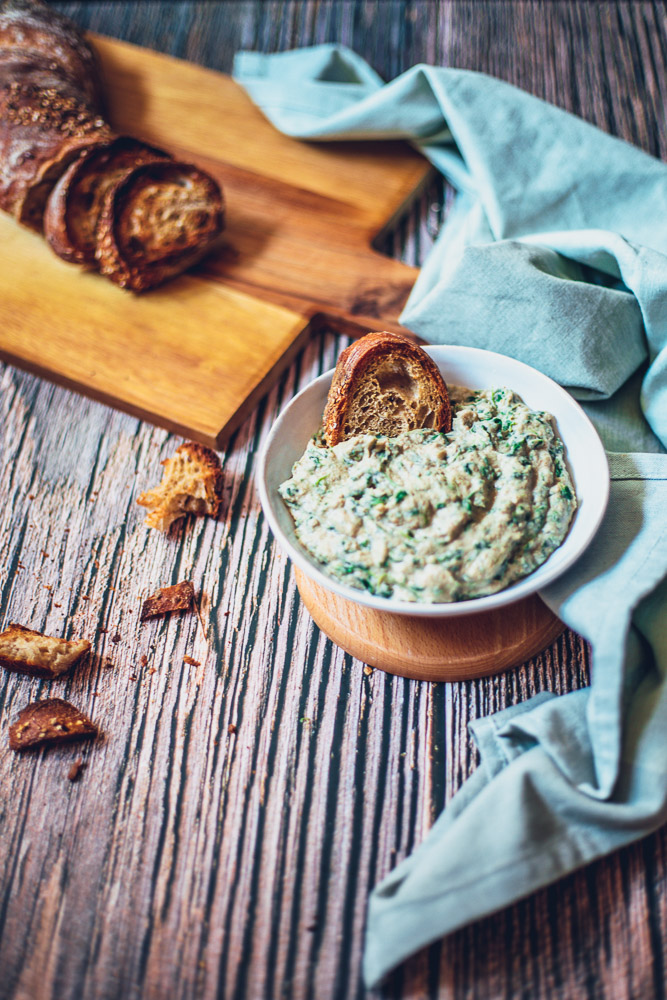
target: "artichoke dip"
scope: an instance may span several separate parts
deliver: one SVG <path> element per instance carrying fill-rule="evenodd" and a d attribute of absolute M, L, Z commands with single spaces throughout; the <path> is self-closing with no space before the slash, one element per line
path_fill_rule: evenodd
<path fill-rule="evenodd" d="M 492 594 L 533 571 L 560 545 L 566 535 L 577 504 L 574 489 L 563 456 L 563 443 L 554 431 L 549 413 L 530 410 L 515 393 L 505 387 L 483 392 L 449 386 L 454 421 L 449 434 L 419 428 L 394 437 L 359 435 L 327 449 L 315 437 L 293 468 L 292 476 L 279 489 L 292 514 L 300 543 L 332 578 L 379 596 L 417 602 L 451 602 Z"/>

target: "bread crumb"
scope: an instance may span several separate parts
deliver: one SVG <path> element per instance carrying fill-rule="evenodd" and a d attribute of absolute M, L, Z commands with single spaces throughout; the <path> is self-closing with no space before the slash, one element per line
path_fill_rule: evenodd
<path fill-rule="evenodd" d="M 235 724 L 231 723 L 228 725 L 227 732 L 230 734 L 234 734 L 237 732 L 237 728 Z"/>
<path fill-rule="evenodd" d="M 85 765 L 82 758 L 79 758 L 73 762 L 68 772 L 67 777 L 70 782 L 74 782 L 79 779 Z"/>
<path fill-rule="evenodd" d="M 363 671 L 366 676 L 370 676 L 373 672 L 373 668 L 371 666 L 367 665 L 365 665 Z"/>
<path fill-rule="evenodd" d="M 140 661 L 141 666 L 145 667 L 148 663 L 148 659 L 146 655 L 145 654 L 141 656 Z"/>
<path fill-rule="evenodd" d="M 188 665 L 195 666 L 199 666 L 202 664 L 198 661 L 187 655 L 183 657 L 183 662 Z"/>

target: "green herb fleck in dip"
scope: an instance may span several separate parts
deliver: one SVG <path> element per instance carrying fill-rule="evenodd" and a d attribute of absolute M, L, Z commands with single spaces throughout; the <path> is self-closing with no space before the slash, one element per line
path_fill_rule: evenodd
<path fill-rule="evenodd" d="M 449 386 L 454 418 L 451 433 L 417 429 L 393 437 L 360 435 L 327 449 L 313 439 L 293 469 L 291 478 L 280 486 L 280 493 L 292 513 L 300 543 L 332 578 L 379 596 L 418 602 L 451 602 L 493 594 L 535 570 L 560 545 L 566 535 L 577 504 L 574 489 L 564 461 L 562 440 L 555 434 L 549 413 L 530 410 L 515 393 L 505 387 L 483 392 Z"/>

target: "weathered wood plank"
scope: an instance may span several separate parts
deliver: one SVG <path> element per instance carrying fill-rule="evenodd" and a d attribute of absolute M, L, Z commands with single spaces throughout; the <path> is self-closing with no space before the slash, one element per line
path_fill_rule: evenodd
<path fill-rule="evenodd" d="M 457 685 L 421 685 L 365 669 L 320 636 L 301 607 L 288 567 L 271 541 L 254 493 L 253 472 L 256 453 L 281 405 L 314 375 L 331 366 L 345 339 L 326 334 L 311 343 L 224 451 L 225 499 L 219 520 L 187 523 L 166 538 L 144 528 L 134 497 L 160 477 L 160 462 L 178 443 L 167 433 L 9 368 L 1 369 L 0 586 L 2 617 L 64 635 L 85 635 L 94 640 L 95 657 L 67 680 L 51 684 L 14 676 L 0 677 L 1 726 L 33 697 L 54 694 L 69 698 L 99 721 L 106 736 L 99 744 L 16 757 L 0 738 L 0 999 L 5 1000 L 134 1000 L 138 998 L 363 998 L 359 972 L 368 892 L 418 842 L 478 760 L 466 728 L 469 720 L 545 689 L 562 692 L 588 683 L 588 656 L 583 642 L 570 632 L 525 666 L 499 677 Z M 250 2 L 61 3 L 89 28 L 228 70 L 238 47 L 274 49 L 337 39 L 355 47 L 387 78 L 421 59 L 493 72 L 665 157 L 667 10 L 663 3 L 606 4 L 323 0 Z M 657 998 L 664 995 L 667 960 L 667 838 L 663 831 L 418 954 L 393 976 L 379 995 L 393 997 Z M 437 183 L 386 244 L 410 264 L 422 261 L 453 194 Z M 138 624 L 139 600 L 157 586 L 187 577 L 195 581 L 203 625 L 195 615 Z M 79 782 L 69 783 L 66 770 L 78 755 L 87 763 Z"/>

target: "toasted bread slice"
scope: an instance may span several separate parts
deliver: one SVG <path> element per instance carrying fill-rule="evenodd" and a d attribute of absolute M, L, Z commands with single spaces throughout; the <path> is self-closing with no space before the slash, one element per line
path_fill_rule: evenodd
<path fill-rule="evenodd" d="M 87 640 L 68 640 L 47 636 L 17 624 L 10 624 L 6 630 L 0 634 L 0 665 L 11 671 L 52 679 L 56 678 L 69 671 L 91 648 L 91 643 Z"/>
<path fill-rule="evenodd" d="M 188 513 L 217 516 L 222 485 L 222 473 L 219 458 L 212 450 L 194 442 L 188 442 L 177 449 L 173 457 L 164 461 L 165 470 L 161 484 L 154 489 L 141 493 L 136 502 L 150 510 L 145 522 L 149 526 L 166 532 L 174 521 Z"/>
<path fill-rule="evenodd" d="M 9 743 L 11 750 L 22 751 L 42 746 L 53 745 L 98 736 L 98 727 L 71 704 L 61 699 L 54 698 L 34 702 L 22 709 L 14 723 L 9 728 Z"/>
<path fill-rule="evenodd" d="M 446 386 L 437 366 L 426 352 L 407 339 L 389 332 L 372 332 L 356 341 L 343 351 L 338 360 L 324 413 L 324 434 L 327 445 L 331 447 L 348 438 L 361 434 L 394 436 L 413 429 L 430 428 L 445 432 L 451 430 L 451 408 Z"/>
<path fill-rule="evenodd" d="M 96 258 L 101 273 L 120 286 L 139 293 L 163 282 L 192 266 L 209 250 L 223 229 L 223 202 L 221 190 L 212 177 L 190 164 L 167 161 L 142 165 L 127 173 L 107 191 L 98 223 Z"/>
<path fill-rule="evenodd" d="M 107 191 L 132 169 L 141 164 L 171 158 L 165 152 L 127 136 L 121 136 L 100 147 L 92 149 L 70 165 L 50 193 L 44 214 L 44 234 L 54 252 L 67 261 L 95 266 L 97 225 Z"/>

